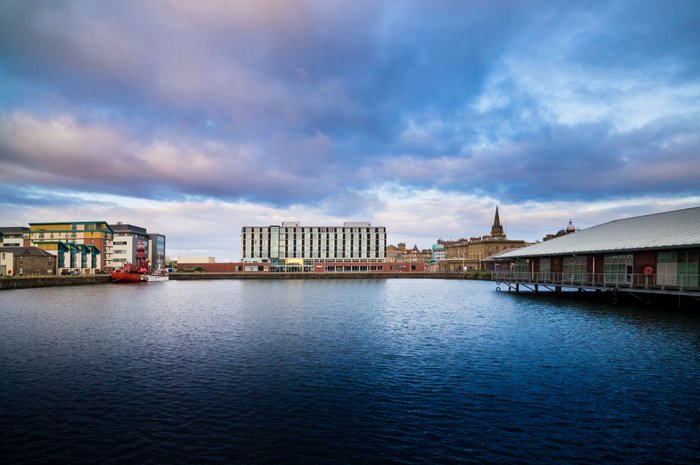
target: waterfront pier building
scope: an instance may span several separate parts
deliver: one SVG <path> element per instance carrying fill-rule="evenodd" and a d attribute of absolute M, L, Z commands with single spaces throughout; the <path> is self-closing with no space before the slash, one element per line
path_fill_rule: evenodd
<path fill-rule="evenodd" d="M 537 291 L 543 289 L 559 291 L 563 288 L 572 288 L 580 290 L 609 290 L 615 293 L 624 292 L 637 296 L 644 294 L 671 294 L 689 296 L 700 300 L 700 207 L 685 209 L 616 220 L 519 249 L 506 252 L 496 256 L 497 270 L 492 278 L 519 292 L 522 288 Z"/>

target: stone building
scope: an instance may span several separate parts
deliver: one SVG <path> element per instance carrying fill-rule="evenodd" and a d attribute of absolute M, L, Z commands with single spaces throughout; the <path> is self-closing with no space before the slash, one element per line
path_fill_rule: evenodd
<path fill-rule="evenodd" d="M 397 246 L 391 245 L 387 246 L 386 251 L 386 261 L 393 262 L 403 262 L 426 263 L 430 263 L 432 256 L 432 251 L 429 249 L 419 249 L 415 244 L 412 249 L 407 249 L 406 244 L 403 242 L 397 244 Z"/>
<path fill-rule="evenodd" d="M 56 257 L 49 253 L 37 247 L 0 247 L 0 275 L 15 276 L 39 275 L 43 276 L 56 274 Z"/>
<path fill-rule="evenodd" d="M 573 233 L 577 231 L 576 227 L 573 224 L 571 219 L 570 218 L 568 226 L 564 229 L 558 231 L 557 233 L 553 234 L 547 234 L 544 238 L 543 236 L 543 241 L 547 241 L 555 238 L 565 236 L 565 235 Z"/>
<path fill-rule="evenodd" d="M 498 207 L 497 206 L 490 234 L 479 237 L 464 238 L 456 241 L 445 241 L 439 240 L 438 244 L 443 245 L 445 250 L 445 259 L 439 262 L 438 267 L 442 271 L 490 270 L 493 266 L 493 262 L 490 257 L 507 250 L 524 247 L 529 244 L 525 241 L 508 239 L 500 220 Z"/>

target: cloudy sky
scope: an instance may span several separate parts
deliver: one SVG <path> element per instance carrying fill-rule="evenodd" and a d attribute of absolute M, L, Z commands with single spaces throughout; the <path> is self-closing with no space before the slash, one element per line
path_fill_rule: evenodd
<path fill-rule="evenodd" d="M 227 0 L 93 0 L 0 0 L 0 226 L 26 226 L 29 222 L 102 220 L 134 224 L 167 235 L 169 255 L 214 255 L 220 261 L 240 259 L 240 227 L 298 221 L 305 225 L 337 225 L 345 221 L 368 221 L 387 228 L 389 242 L 428 247 L 438 239 L 488 234 L 497 204 L 509 237 L 534 241 L 567 225 L 570 218 L 582 229 L 621 217 L 700 205 L 700 1 L 580 1 Z"/>

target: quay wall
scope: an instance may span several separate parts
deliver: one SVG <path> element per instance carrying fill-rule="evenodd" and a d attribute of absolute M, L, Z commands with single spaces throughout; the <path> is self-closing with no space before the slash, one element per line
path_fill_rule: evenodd
<path fill-rule="evenodd" d="M 205 273 L 170 273 L 170 280 L 200 280 L 223 279 L 266 279 L 270 280 L 281 279 L 391 279 L 399 278 L 404 279 L 481 279 L 490 280 L 487 278 L 475 278 L 468 273 L 403 272 L 359 273 L 295 273 L 291 272 L 285 273 L 258 272 L 235 273 L 220 273 L 209 272 Z M 0 278 L 0 290 L 34 288 L 60 286 L 101 284 L 110 283 L 112 278 L 108 275 L 92 275 L 88 276 L 43 276 Z"/>
<path fill-rule="evenodd" d="M 282 273 L 265 272 L 259 273 L 254 272 L 236 273 L 218 273 L 209 272 L 205 273 L 173 273 L 169 276 L 171 280 L 197 280 L 220 279 L 391 279 L 395 278 L 414 279 L 470 279 L 469 273 L 446 273 L 424 272 L 398 272 L 394 273 L 388 272 L 369 272 L 365 273 L 361 272 L 335 273 L 315 273 L 311 272 L 299 273 L 290 272 Z"/>
<path fill-rule="evenodd" d="M 16 277 L 0 279 L 0 290 L 58 286 L 77 285 L 102 284 L 111 282 L 111 277 L 108 275 L 93 275 L 89 276 L 47 276 L 25 277 Z"/>

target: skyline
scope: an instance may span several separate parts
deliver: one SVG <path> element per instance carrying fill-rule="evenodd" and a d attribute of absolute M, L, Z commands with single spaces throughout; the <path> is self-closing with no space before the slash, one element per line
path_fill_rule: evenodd
<path fill-rule="evenodd" d="M 360 2 L 284 1 L 242 2 L 155 0 L 114 4 L 95 1 L 6 1 L 0 9 L 0 226 L 22 226 L 31 222 L 103 220 L 133 224 L 167 235 L 168 255 L 212 255 L 221 261 L 240 259 L 240 227 L 298 221 L 304 226 L 339 225 L 347 221 L 367 221 L 387 228 L 387 243 L 428 248 L 438 240 L 489 234 L 496 205 L 509 238 L 534 241 L 567 226 L 569 219 L 580 229 L 620 218 L 700 205 L 700 3 L 678 1 L 672 7 L 656 2 L 531 3 L 499 2 Z"/>

